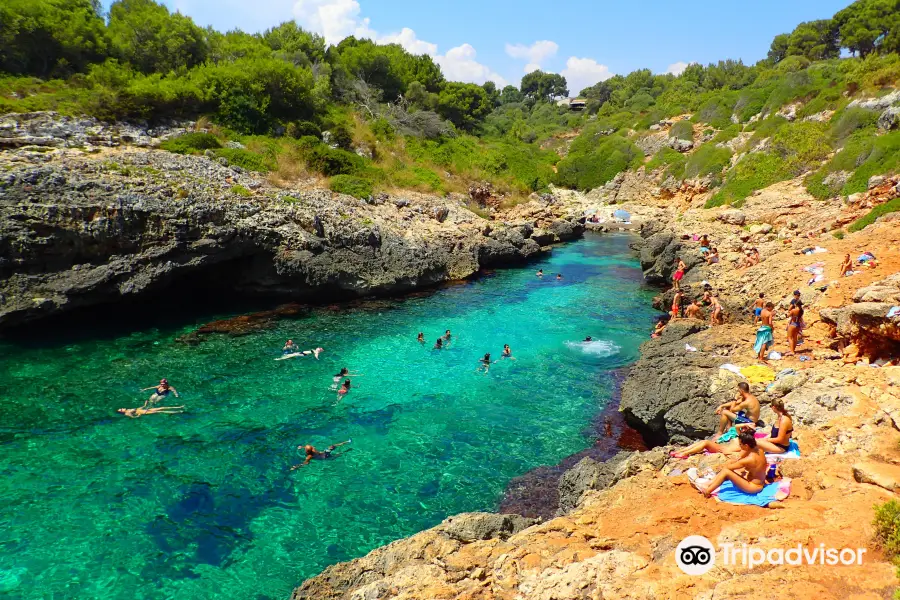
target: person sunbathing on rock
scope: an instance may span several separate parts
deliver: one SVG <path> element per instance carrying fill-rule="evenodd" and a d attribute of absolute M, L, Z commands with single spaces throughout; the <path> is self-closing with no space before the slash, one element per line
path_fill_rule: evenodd
<path fill-rule="evenodd" d="M 776 415 L 776 421 L 773 425 L 769 436 L 755 440 L 757 444 L 765 453 L 774 454 L 785 454 L 789 449 L 793 431 L 792 420 L 782 400 L 778 399 L 772 402 L 771 406 Z M 723 444 L 712 440 L 702 440 L 690 445 L 682 451 L 674 451 L 670 453 L 670 457 L 682 459 L 705 451 L 713 453 L 733 454 L 740 451 L 739 442 L 737 438 Z M 745 431 L 753 431 L 753 424 L 739 424 L 734 425 L 740 434 Z"/>
<path fill-rule="evenodd" d="M 846 254 L 844 259 L 840 266 L 840 272 L 839 277 L 844 277 L 848 272 L 852 270 L 852 266 L 853 264 L 851 259 L 850 254 Z"/>
<path fill-rule="evenodd" d="M 757 398 L 751 393 L 748 383 L 741 381 L 738 385 L 738 397 L 733 401 L 721 404 L 715 411 L 720 417 L 717 434 L 721 435 L 733 424 L 754 424 L 759 420 L 760 408 L 760 404 Z"/>
<path fill-rule="evenodd" d="M 768 466 L 764 450 L 757 442 L 752 431 L 742 431 L 736 439 L 742 455 L 736 460 L 726 463 L 709 484 L 699 487 L 704 496 L 708 497 L 726 481 L 730 481 L 735 487 L 746 493 L 753 494 L 761 492 L 765 488 Z"/>
<path fill-rule="evenodd" d="M 127 409 L 122 407 L 116 411 L 130 418 L 138 418 L 145 415 L 156 414 L 178 414 L 183 412 L 184 406 L 179 406 L 177 407 L 172 407 L 140 408 Z"/>

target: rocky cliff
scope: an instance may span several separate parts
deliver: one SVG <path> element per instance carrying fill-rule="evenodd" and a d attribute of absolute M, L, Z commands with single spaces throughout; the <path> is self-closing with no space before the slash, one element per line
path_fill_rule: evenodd
<path fill-rule="evenodd" d="M 470 276 L 485 267 L 521 261 L 541 252 L 542 247 L 581 235 L 584 219 L 570 215 L 563 207 L 537 199 L 517 209 L 515 220 L 486 220 L 466 209 L 461 199 L 412 194 L 371 197 L 365 201 L 320 190 L 303 190 L 271 186 L 258 175 L 203 156 L 182 156 L 156 150 L 128 147 L 97 152 L 66 148 L 72 139 L 83 140 L 86 124 L 68 123 L 55 129 L 45 126 L 35 135 L 22 128 L 5 131 L 5 145 L 19 148 L 0 153 L 0 329 L 83 307 L 137 298 L 150 299 L 171 291 L 258 295 L 302 301 L 401 292 Z M 113 133 L 106 133 L 107 146 L 119 143 Z M 126 137 L 148 138 L 132 132 Z"/>

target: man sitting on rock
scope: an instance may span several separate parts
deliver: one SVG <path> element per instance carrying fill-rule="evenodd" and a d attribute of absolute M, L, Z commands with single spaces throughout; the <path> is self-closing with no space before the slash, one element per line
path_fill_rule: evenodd
<path fill-rule="evenodd" d="M 719 426 L 718 425 L 717 435 L 722 435 L 727 429 L 733 425 L 750 424 L 755 425 L 759 419 L 760 411 L 760 404 L 758 400 L 750 391 L 748 383 L 741 381 L 738 385 L 738 397 L 733 401 L 720 405 L 716 410 L 716 414 L 720 415 Z"/>

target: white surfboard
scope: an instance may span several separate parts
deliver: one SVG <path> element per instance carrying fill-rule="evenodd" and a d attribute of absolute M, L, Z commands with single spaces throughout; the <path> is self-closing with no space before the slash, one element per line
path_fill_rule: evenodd
<path fill-rule="evenodd" d="M 277 361 L 279 361 L 293 358 L 301 356 L 303 356 L 303 352 L 295 352 L 297 353 L 292 353 L 284 355 L 275 359 Z"/>

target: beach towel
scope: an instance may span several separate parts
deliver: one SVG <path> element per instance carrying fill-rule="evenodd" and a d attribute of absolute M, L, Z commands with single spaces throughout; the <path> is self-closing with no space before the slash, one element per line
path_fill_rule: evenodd
<path fill-rule="evenodd" d="M 754 364 L 753 366 L 744 367 L 740 371 L 743 376 L 751 383 L 768 383 L 775 380 L 775 373 L 771 368 Z"/>
<path fill-rule="evenodd" d="M 789 444 L 789 448 L 787 452 L 778 454 L 774 454 L 766 453 L 766 458 L 769 463 L 778 462 L 791 459 L 799 459 L 801 456 L 798 444 L 795 440 L 791 440 Z"/>
<path fill-rule="evenodd" d="M 724 364 L 719 367 L 721 369 L 727 370 L 735 374 L 743 377 L 740 367 L 736 365 L 728 363 L 730 364 Z"/>
<path fill-rule="evenodd" d="M 732 426 L 725 432 L 717 438 L 717 443 L 725 443 L 737 437 L 737 433 L 736 428 Z"/>
<path fill-rule="evenodd" d="M 754 352 L 758 355 L 764 348 L 766 349 L 774 343 L 773 328 L 768 325 L 763 325 L 758 330 L 754 347 Z"/>
<path fill-rule="evenodd" d="M 728 481 L 724 482 L 714 494 L 718 501 L 734 504 L 766 507 L 773 502 L 784 500 L 790 495 L 791 489 L 791 479 L 785 478 L 777 482 L 766 485 L 760 493 L 752 494 L 741 491 Z"/>

